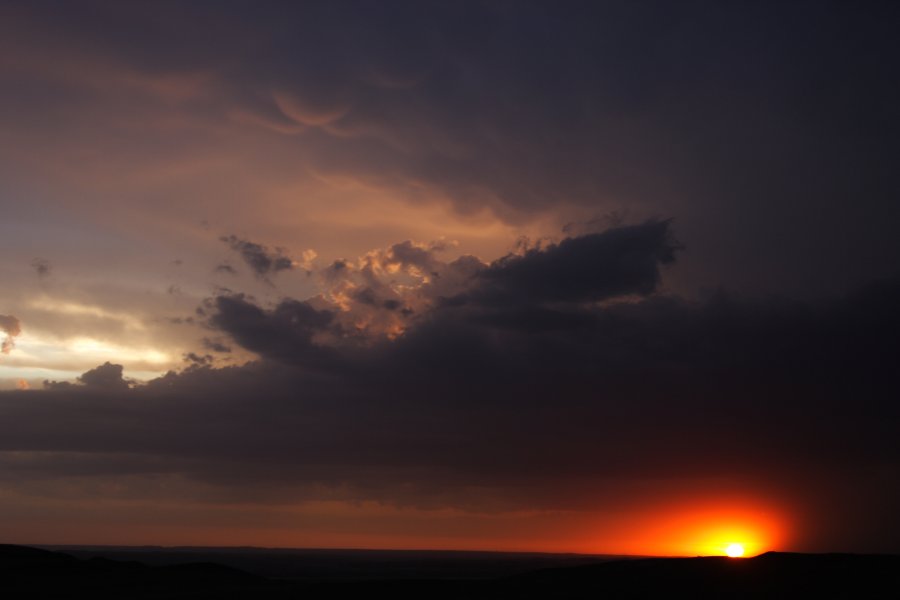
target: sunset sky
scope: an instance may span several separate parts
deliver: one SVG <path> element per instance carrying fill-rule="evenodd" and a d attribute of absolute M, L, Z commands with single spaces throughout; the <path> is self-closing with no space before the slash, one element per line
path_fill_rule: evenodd
<path fill-rule="evenodd" d="M 749 554 L 770 550 L 900 552 L 900 234 L 900 36 L 900 4 L 888 2 L 454 1 L 191 2 L 5 0 L 0 9 L 0 543 L 127 544 L 530 550 L 672 555 L 723 554 L 729 543 L 743 543 Z"/>

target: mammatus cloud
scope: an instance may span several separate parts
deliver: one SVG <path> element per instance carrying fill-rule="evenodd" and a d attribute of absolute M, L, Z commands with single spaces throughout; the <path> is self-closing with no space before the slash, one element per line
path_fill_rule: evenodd
<path fill-rule="evenodd" d="M 381 199 L 390 197 L 424 206 L 452 206 L 462 215 L 487 213 L 510 224 L 630 209 L 634 215 L 675 214 L 682 220 L 682 238 L 696 250 L 693 285 L 742 285 L 765 292 L 817 286 L 812 295 L 892 273 L 900 242 L 896 234 L 895 143 L 887 133 L 900 124 L 891 65 L 897 52 L 892 31 L 882 26 L 895 18 L 891 2 L 857 12 L 838 2 L 817 2 L 815 20 L 800 38 L 791 24 L 809 15 L 802 3 L 780 6 L 777 20 L 766 3 L 741 3 L 710 12 L 699 3 L 650 2 L 645 6 L 617 3 L 585 3 L 574 10 L 541 4 L 449 3 L 438 8 L 408 1 L 359 7 L 356 3 L 329 3 L 328 7 L 289 3 L 257 11 L 240 2 L 219 9 L 220 30 L 211 30 L 200 45 L 192 33 L 172 24 L 184 22 L 183 8 L 157 6 L 159 27 L 150 34 L 127 11 L 99 5 L 93 18 L 72 7 L 59 8 L 62 27 L 37 5 L 23 1 L 3 15 L 2 55 L 29 57 L 0 69 L 6 88 L 15 90 L 0 101 L 4 127 L 23 140 L 45 140 L 47 155 L 32 147 L 5 157 L 10 188 L 42 180 L 42 169 L 53 169 L 67 198 L 66 186 L 78 186 L 85 215 L 104 213 L 103 190 L 95 185 L 115 174 L 120 181 L 112 196 L 136 214 L 147 208 L 142 194 L 130 189 L 135 176 L 151 176 L 177 164 L 190 164 L 184 179 L 161 177 L 150 193 L 172 198 L 210 196 L 225 188 L 251 189 L 262 210 L 228 209 L 260 235 L 283 212 L 285 190 L 302 190 L 292 202 L 291 219 L 307 213 L 337 238 L 359 229 L 359 219 L 336 217 L 342 197 L 377 218 Z M 71 169 L 72 141 L 86 120 L 93 122 L 95 151 Z M 120 142 L 132 120 L 147 123 L 146 141 L 121 154 Z M 251 260 L 271 278 L 289 264 L 248 247 Z M 235 29 L 260 42 L 252 53 L 234 45 Z M 795 111 L 809 101 L 809 90 L 819 90 L 815 111 Z M 159 220 L 181 218 L 157 205 L 153 210 Z M 98 21 L 123 35 L 98 37 Z M 190 11 L 198 23 L 210 16 L 200 5 Z M 751 254 L 758 268 L 732 268 Z M 655 23 L 654 43 L 643 43 L 649 23 Z M 165 127 L 174 119 L 186 125 L 175 135 Z M 107 157 L 116 157 L 122 168 L 112 172 Z M 200 165 L 241 165 L 211 171 Z M 52 127 L 41 115 L 60 114 Z M 759 235 L 778 242 L 759 247 Z"/>
<path fill-rule="evenodd" d="M 0 315 L 0 330 L 5 336 L 0 344 L 0 352 L 8 355 L 15 346 L 15 339 L 21 332 L 21 323 L 16 317 L 9 315 Z"/>

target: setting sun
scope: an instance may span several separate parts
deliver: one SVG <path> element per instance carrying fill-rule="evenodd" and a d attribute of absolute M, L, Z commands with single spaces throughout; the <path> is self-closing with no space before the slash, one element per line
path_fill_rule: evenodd
<path fill-rule="evenodd" d="M 692 490 L 658 503 L 650 503 L 634 508 L 634 512 L 627 520 L 619 513 L 617 521 L 595 521 L 590 528 L 612 542 L 603 544 L 595 542 L 588 550 L 599 553 L 621 552 L 639 555 L 668 556 L 753 556 L 790 545 L 792 538 L 789 515 L 785 507 L 763 497 L 761 492 L 756 496 L 748 492 L 715 493 L 697 485 Z"/>

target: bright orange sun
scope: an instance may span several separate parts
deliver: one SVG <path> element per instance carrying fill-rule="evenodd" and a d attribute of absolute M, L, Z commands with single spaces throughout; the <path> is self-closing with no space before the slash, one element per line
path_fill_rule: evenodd
<path fill-rule="evenodd" d="M 734 558 L 742 557 L 745 552 L 743 545 L 736 543 L 732 543 L 726 547 L 725 552 L 729 557 Z"/>

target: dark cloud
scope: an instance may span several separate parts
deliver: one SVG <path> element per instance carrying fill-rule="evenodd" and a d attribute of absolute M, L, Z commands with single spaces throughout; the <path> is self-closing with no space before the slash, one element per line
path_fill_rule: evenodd
<path fill-rule="evenodd" d="M 224 263 L 216 266 L 214 270 L 217 273 L 222 273 L 232 275 L 236 275 L 237 271 L 234 267 L 226 263 Z"/>
<path fill-rule="evenodd" d="M 198 366 L 128 390 L 119 367 L 107 364 L 82 376 L 82 385 L 19 396 L 12 392 L 0 394 L 0 444 L 4 449 L 94 453 L 93 461 L 115 460 L 118 469 L 141 471 L 147 457 L 163 457 L 154 466 L 239 496 L 298 500 L 334 498 L 480 510 L 489 507 L 589 510 L 636 482 L 727 480 L 778 491 L 821 518 L 849 519 L 855 527 L 826 544 L 896 550 L 884 528 L 891 518 L 875 519 L 866 497 L 900 500 L 900 488 L 891 476 L 900 458 L 896 435 L 898 383 L 893 375 L 893 349 L 900 332 L 895 306 L 900 299 L 900 279 L 881 281 L 843 299 L 815 305 L 782 301 L 750 302 L 719 292 L 703 303 L 657 294 L 626 301 L 586 305 L 568 303 L 530 315 L 514 304 L 505 320 L 471 305 L 436 308 L 399 337 L 367 345 L 315 338 L 333 326 L 333 316 L 296 300 L 265 310 L 245 297 L 219 297 L 211 308 L 211 324 L 232 335 L 244 348 L 274 359 L 222 370 Z M 120 390 L 119 396 L 85 396 L 91 384 Z M 850 481 L 857 491 L 850 497 L 841 490 Z M 129 468 L 130 455 L 144 457 Z"/>
<path fill-rule="evenodd" d="M 128 389 L 129 383 L 123 376 L 123 366 L 118 364 L 112 364 L 106 361 L 106 363 L 84 373 L 77 380 L 87 387 L 91 388 L 110 389 Z"/>
<path fill-rule="evenodd" d="M 204 338 L 203 337 L 202 342 L 203 347 L 209 350 L 220 353 L 228 353 L 232 351 L 232 348 L 221 340 L 220 339 Z"/>
<path fill-rule="evenodd" d="M 671 261 L 675 247 L 666 222 L 658 221 L 571 238 L 482 266 L 463 282 L 467 302 L 435 304 L 395 339 L 347 337 L 332 317 L 294 300 L 266 310 L 245 298 L 218 298 L 212 323 L 248 349 L 277 362 L 305 367 L 309 403 L 317 407 L 332 405 L 343 417 L 327 430 L 358 437 L 346 449 L 352 455 L 361 447 L 391 466 L 426 470 L 442 465 L 434 480 L 422 475 L 425 496 L 458 477 L 474 485 L 533 480 L 528 502 L 566 503 L 560 497 L 536 499 L 547 486 L 585 485 L 587 478 L 629 478 L 636 472 L 653 477 L 735 476 L 783 482 L 798 472 L 813 479 L 831 468 L 839 471 L 894 463 L 900 450 L 884 429 L 898 412 L 889 399 L 896 386 L 890 376 L 891 341 L 900 331 L 900 324 L 889 307 L 900 298 L 900 280 L 885 280 L 841 301 L 816 306 L 783 301 L 747 302 L 720 292 L 700 303 L 657 293 L 659 267 Z M 828 415 L 846 410 L 853 401 L 852 417 L 838 423 Z M 784 467 L 767 474 L 773 463 Z"/>
<path fill-rule="evenodd" d="M 892 65 L 900 55 L 894 27 L 900 16 L 894 2 L 869 2 L 863 10 L 840 1 L 724 3 L 658 1 L 640 3 L 616 1 L 562 7 L 547 3 L 465 2 L 426 6 L 419 2 L 298 4 L 233 2 L 216 9 L 159 4 L 152 29 L 130 9 L 96 3 L 90 17 L 74 7 L 60 7 L 52 19 L 33 3 L 20 4 L 8 21 L 41 48 L 113 57 L 134 76 L 164 81 L 204 77 L 207 101 L 181 106 L 195 120 L 257 128 L 272 135 L 287 170 L 353 179 L 417 199 L 432 193 L 467 214 L 488 209 L 511 223 L 573 207 L 605 213 L 624 209 L 637 217 L 669 213 L 683 222 L 682 239 L 700 253 L 702 263 L 685 274 L 701 284 L 710 279 L 765 292 L 784 290 L 812 297 L 891 274 L 898 256 L 897 145 L 889 133 L 900 124 L 900 100 Z M 249 263 L 266 274 L 276 257 L 250 250 Z M 217 23 L 200 42 L 184 21 Z M 752 254 L 754 264 L 733 268 Z M 41 90 L 20 91 L 28 99 Z"/>
<path fill-rule="evenodd" d="M 307 6 L 256 11 L 247 27 L 267 34 L 268 43 L 254 48 L 254 61 L 239 58 L 225 86 L 259 92 L 232 96 L 242 109 L 282 129 L 297 127 L 297 159 L 321 171 L 406 186 L 425 184 L 444 193 L 464 213 L 488 206 L 512 222 L 565 204 L 674 214 L 686 222 L 684 240 L 704 251 L 705 268 L 719 278 L 758 289 L 829 290 L 835 283 L 859 280 L 861 263 L 868 277 L 889 274 L 900 249 L 893 231 L 899 218 L 895 203 L 897 146 L 885 132 L 900 124 L 898 89 L 890 65 L 900 54 L 892 26 L 900 16 L 891 3 L 871 3 L 862 11 L 841 2 L 735 3 L 712 7 L 703 2 L 589 3 L 564 8 L 542 3 L 451 3 L 437 7 L 404 2 L 383 6 L 336 3 L 326 9 Z M 727 269 L 752 252 L 756 266 L 736 271 Z M 174 56 L 203 56 L 187 39 Z M 281 20 L 299 24 L 289 33 L 277 25 Z M 770 240 L 762 248 L 755 236 Z M 146 49 L 130 48 L 141 57 Z"/>
<path fill-rule="evenodd" d="M 599 233 L 567 238 L 556 244 L 531 249 L 520 255 L 512 255 L 499 259 L 479 274 L 479 284 L 472 294 L 481 302 L 531 304 L 561 302 L 566 303 L 594 302 L 629 294 L 647 295 L 655 291 L 660 281 L 660 267 L 675 262 L 675 252 L 679 246 L 671 236 L 669 221 L 652 221 L 642 225 L 616 228 Z"/>
<path fill-rule="evenodd" d="M 124 367 L 119 364 L 113 364 L 107 361 L 103 364 L 82 374 L 74 384 L 66 381 L 54 381 L 44 380 L 43 385 L 46 390 L 88 390 L 96 392 L 112 392 L 128 390 L 134 382 L 124 377 Z"/>
<path fill-rule="evenodd" d="M 15 346 L 15 339 L 21 332 L 21 324 L 18 318 L 11 315 L 0 315 L 0 332 L 4 333 L 5 337 L 0 345 L 0 352 L 8 355 Z"/>
<path fill-rule="evenodd" d="M 337 280 L 345 276 L 350 270 L 350 266 L 347 260 L 343 259 L 339 259 L 334 261 L 328 266 L 321 271 L 322 276 L 329 282 Z"/>
<path fill-rule="evenodd" d="M 32 260 L 31 265 L 33 267 L 39 278 L 44 278 L 49 276 L 52 270 L 52 266 L 50 262 L 46 259 L 40 258 L 36 258 Z"/>
<path fill-rule="evenodd" d="M 188 352 L 183 355 L 183 360 L 191 365 L 195 367 L 208 366 L 214 363 L 214 358 L 212 355 L 208 354 L 201 355 L 194 352 Z"/>
<path fill-rule="evenodd" d="M 318 272 L 328 291 L 320 308 L 331 308 L 335 316 L 334 326 L 345 338 L 357 336 L 365 343 L 380 336 L 396 336 L 437 307 L 448 308 L 466 306 L 483 318 L 492 318 L 491 311 L 499 320 L 528 319 L 535 325 L 578 325 L 580 317 L 556 314 L 559 304 L 584 305 L 629 295 L 644 296 L 655 292 L 661 280 L 661 269 L 674 262 L 676 252 L 680 247 L 671 234 L 671 221 L 652 220 L 641 224 L 617 227 L 564 239 L 520 246 L 519 251 L 487 264 L 474 257 L 465 255 L 448 262 L 439 257 L 446 248 L 442 243 L 423 244 L 407 241 L 368 253 L 355 264 L 339 260 Z"/>
<path fill-rule="evenodd" d="M 240 294 L 217 296 L 208 303 L 209 321 L 211 325 L 228 334 L 241 346 L 254 352 L 292 363 L 319 366 L 330 360 L 328 348 L 317 344 L 317 337 L 331 333 L 334 316 L 332 311 L 315 309 L 307 302 L 290 299 L 284 300 L 271 310 L 266 310 L 258 306 L 245 296 Z"/>
<path fill-rule="evenodd" d="M 378 304 L 378 299 L 376 296 L 376 292 L 370 287 L 366 287 L 355 291 L 352 294 L 352 299 L 356 302 L 366 305 L 375 306 Z"/>
<path fill-rule="evenodd" d="M 383 301 L 382 306 L 386 309 L 391 311 L 401 309 L 402 305 L 398 300 L 392 300 L 391 299 Z"/>
<path fill-rule="evenodd" d="M 233 235 L 221 236 L 220 240 L 227 244 L 231 249 L 239 253 L 245 262 L 258 277 L 264 278 L 282 271 L 291 270 L 295 267 L 295 262 L 290 257 L 286 256 L 282 248 L 271 249 L 263 245 L 239 238 Z M 233 269 L 228 268 L 222 269 L 228 265 L 220 265 L 216 270 L 233 273 Z"/>
<path fill-rule="evenodd" d="M 413 269 L 426 276 L 435 274 L 439 267 L 439 263 L 436 254 L 446 249 L 446 244 L 438 242 L 427 245 L 420 245 L 408 240 L 403 242 L 392 245 L 386 254 L 384 263 L 388 266 L 395 266 L 406 271 Z"/>
<path fill-rule="evenodd" d="M 578 327 L 583 316 L 558 313 L 557 304 L 580 305 L 628 295 L 648 295 L 655 291 L 660 281 L 660 269 L 673 262 L 678 245 L 670 232 L 670 221 L 654 221 L 568 238 L 498 259 L 489 265 L 467 255 L 448 263 L 437 257 L 444 248 L 442 244 L 418 244 L 408 241 L 368 253 L 355 267 L 347 261 L 336 261 L 319 273 L 330 287 L 330 302 L 322 299 L 313 302 L 283 301 L 271 310 L 257 306 L 241 295 L 221 294 L 208 305 L 213 325 L 236 338 L 240 344 L 263 356 L 294 361 L 309 356 L 307 351 L 314 343 L 370 343 L 377 338 L 397 336 L 436 307 L 448 308 L 465 306 L 479 318 L 505 321 L 524 320 L 536 327 Z M 240 338 L 249 335 L 253 338 L 243 343 Z"/>

